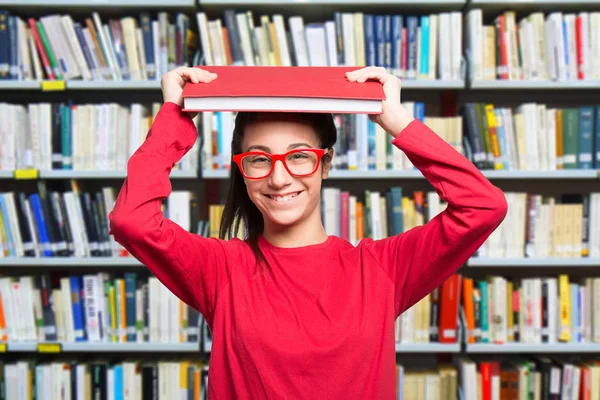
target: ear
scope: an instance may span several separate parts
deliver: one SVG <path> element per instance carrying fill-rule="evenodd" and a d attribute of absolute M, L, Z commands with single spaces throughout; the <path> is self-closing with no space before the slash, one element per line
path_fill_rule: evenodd
<path fill-rule="evenodd" d="M 322 165 L 322 179 L 327 179 L 330 171 L 333 159 L 334 153 L 334 149 L 330 148 L 327 153 L 329 156 L 329 161 L 326 165 L 324 162 Z"/>

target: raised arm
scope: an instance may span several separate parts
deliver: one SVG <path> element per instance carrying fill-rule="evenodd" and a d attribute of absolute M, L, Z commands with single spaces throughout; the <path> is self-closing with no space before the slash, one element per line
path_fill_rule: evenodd
<path fill-rule="evenodd" d="M 454 273 L 472 256 L 507 215 L 507 203 L 503 192 L 495 186 L 467 159 L 424 124 L 408 115 L 399 103 L 400 86 L 396 78 L 377 69 L 368 69 L 349 78 L 364 82 L 365 77 L 378 79 L 383 82 L 386 95 L 384 113 L 372 118 L 394 137 L 392 144 L 401 149 L 432 185 L 438 194 L 447 204 L 446 209 L 424 225 L 382 240 L 365 240 L 361 243 L 389 277 L 395 288 L 395 309 L 397 316 L 424 297 Z"/>
<path fill-rule="evenodd" d="M 446 209 L 424 225 L 416 227 L 398 235 L 365 244 L 371 254 L 392 280 L 395 286 L 396 300 L 396 314 L 400 314 L 444 282 L 449 276 L 457 271 L 478 249 L 505 217 L 507 210 L 507 204 L 503 192 L 491 183 L 474 165 L 420 121 L 414 120 L 392 142 L 396 147 L 400 148 L 433 186 L 438 194 L 447 204 Z"/>
<path fill-rule="evenodd" d="M 145 140 L 128 162 L 127 175 L 115 203 L 115 207 L 109 215 L 111 233 L 117 242 L 124 246 L 130 253 L 150 269 L 158 279 L 178 297 L 201 312 L 207 319 L 211 320 L 218 291 L 228 280 L 228 273 L 224 247 L 228 244 L 222 240 L 204 238 L 189 232 L 164 216 L 161 210 L 161 202 L 170 195 L 172 189 L 169 176 L 173 167 L 193 146 L 197 137 L 197 130 L 189 114 L 183 113 L 176 97 L 172 102 L 169 96 L 174 91 L 177 96 L 177 90 L 167 83 L 167 88 L 163 88 L 165 100 Z"/>

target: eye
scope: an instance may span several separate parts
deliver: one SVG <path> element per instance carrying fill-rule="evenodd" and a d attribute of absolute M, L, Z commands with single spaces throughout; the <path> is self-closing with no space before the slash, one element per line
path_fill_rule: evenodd
<path fill-rule="evenodd" d="M 304 159 L 309 157 L 304 153 L 295 153 L 293 154 L 292 155 L 292 159 Z"/>
<path fill-rule="evenodd" d="M 251 159 L 252 164 L 253 163 L 266 163 L 270 161 L 268 157 L 262 156 L 256 156 Z"/>

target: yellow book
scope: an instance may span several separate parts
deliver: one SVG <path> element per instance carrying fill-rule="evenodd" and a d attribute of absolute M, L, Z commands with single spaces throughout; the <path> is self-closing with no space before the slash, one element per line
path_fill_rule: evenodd
<path fill-rule="evenodd" d="M 560 313 L 560 331 L 559 340 L 565 342 L 569 342 L 571 339 L 571 307 L 570 302 L 571 294 L 571 290 L 569 282 L 569 278 L 567 274 L 561 274 L 559 277 L 559 291 Z"/>
<path fill-rule="evenodd" d="M 115 289 L 114 285 L 111 285 L 109 289 L 110 312 L 112 317 L 111 320 L 111 325 L 112 333 L 111 338 L 113 342 L 117 342 L 117 318 L 115 293 Z"/>
<path fill-rule="evenodd" d="M 494 159 L 494 169 L 503 169 L 503 165 L 501 161 L 501 154 L 499 142 L 497 132 L 497 123 L 493 104 L 486 104 L 484 107 L 488 128 L 490 139 L 491 148 Z"/>
<path fill-rule="evenodd" d="M 180 375 L 180 389 L 182 389 L 182 391 L 187 392 L 188 390 L 188 369 L 190 362 L 188 361 L 180 361 L 180 369 L 179 367 Z"/>
<path fill-rule="evenodd" d="M 514 342 L 514 316 L 512 311 L 513 307 L 513 283 L 509 279 L 506 283 L 506 306 L 507 328 L 507 338 L 508 342 Z"/>

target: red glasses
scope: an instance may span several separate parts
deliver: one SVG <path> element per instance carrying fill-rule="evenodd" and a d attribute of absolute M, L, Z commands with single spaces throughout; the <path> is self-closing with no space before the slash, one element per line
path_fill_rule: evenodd
<path fill-rule="evenodd" d="M 271 154 L 260 151 L 252 151 L 234 155 L 232 160 L 236 163 L 244 177 L 248 179 L 262 179 L 267 177 L 272 173 L 276 161 L 280 160 L 290 175 L 298 177 L 312 175 L 318 168 L 322 157 L 328 149 L 323 149 L 303 148 L 289 151 L 283 154 Z"/>

